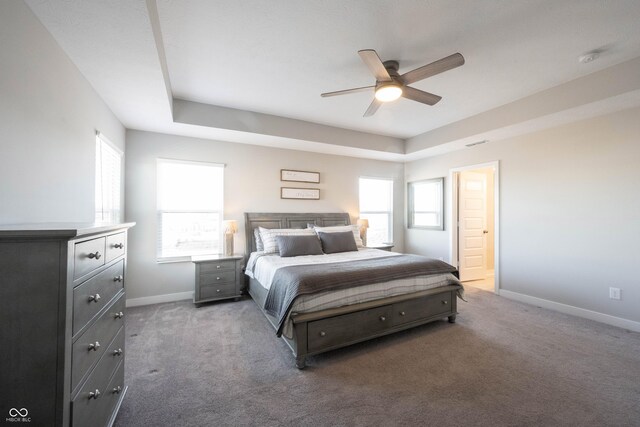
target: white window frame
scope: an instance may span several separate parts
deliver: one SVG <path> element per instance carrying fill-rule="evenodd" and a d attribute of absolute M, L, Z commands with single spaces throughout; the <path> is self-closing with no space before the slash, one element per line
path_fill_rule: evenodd
<path fill-rule="evenodd" d="M 181 210 L 161 210 L 159 205 L 160 201 L 159 194 L 161 190 L 159 182 L 157 178 L 159 173 L 159 165 L 162 163 L 187 164 L 198 165 L 205 165 L 213 167 L 225 168 L 225 164 L 210 162 L 193 161 L 164 158 L 156 158 L 156 216 L 157 220 L 156 235 L 156 262 L 158 263 L 191 262 L 191 255 L 163 256 L 162 251 L 162 213 L 219 213 L 218 218 L 218 228 L 220 231 L 219 248 L 217 253 L 212 251 L 211 255 L 220 254 L 223 248 L 222 233 L 222 224 L 224 213 L 224 171 L 223 171 L 221 184 L 222 190 L 220 210 Z"/>
<path fill-rule="evenodd" d="M 360 219 L 363 215 L 372 214 L 388 214 L 388 241 L 382 243 L 393 243 L 393 217 L 394 213 L 393 208 L 394 204 L 393 195 L 394 179 L 392 178 L 375 177 L 365 176 L 360 176 L 358 182 L 359 197 L 358 197 L 360 205 L 360 183 L 362 179 L 370 180 L 374 180 L 385 181 L 390 182 L 390 211 L 364 211 L 360 210 Z M 369 245 L 369 242 L 366 243 Z"/>
<path fill-rule="evenodd" d="M 444 177 L 428 179 L 417 181 L 409 182 L 407 190 L 408 200 L 408 227 L 410 228 L 432 230 L 444 230 Z M 433 183 L 438 184 L 439 193 L 438 208 L 440 210 L 432 211 L 416 211 L 414 207 L 415 205 L 415 196 L 414 185 L 425 184 L 426 183 Z M 432 226 L 424 225 L 416 225 L 414 221 L 415 215 L 417 213 L 431 213 L 436 215 L 438 219 L 438 224 Z"/>
<path fill-rule="evenodd" d="M 99 131 L 96 131 L 96 147 L 95 157 L 96 161 L 95 186 L 95 222 L 121 223 L 122 219 L 122 211 L 121 202 L 122 198 L 123 168 L 124 153 Z M 118 179 L 117 186 L 112 183 L 110 185 L 115 191 L 110 199 L 106 195 L 107 191 L 105 189 L 108 184 L 105 183 L 105 178 L 112 177 L 117 174 L 104 175 L 104 168 L 105 164 L 103 161 L 104 157 L 103 153 L 114 154 L 119 158 L 117 175 Z"/>

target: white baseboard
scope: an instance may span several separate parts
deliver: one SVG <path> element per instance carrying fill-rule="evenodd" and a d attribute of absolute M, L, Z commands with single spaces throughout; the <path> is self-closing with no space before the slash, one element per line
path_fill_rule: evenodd
<path fill-rule="evenodd" d="M 560 312 L 600 322 L 637 332 L 640 332 L 640 322 L 638 322 L 601 313 L 577 307 L 556 302 L 535 297 L 503 289 L 500 289 L 499 295 L 504 297 L 510 299 L 530 304 Z"/>
<path fill-rule="evenodd" d="M 177 301 L 193 299 L 194 291 L 187 291 L 189 292 L 184 292 L 168 294 L 145 297 L 126 299 L 126 307 L 132 307 Z"/>

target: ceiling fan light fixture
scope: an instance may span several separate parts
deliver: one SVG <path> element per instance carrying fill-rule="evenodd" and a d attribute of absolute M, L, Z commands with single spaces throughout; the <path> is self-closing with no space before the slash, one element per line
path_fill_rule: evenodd
<path fill-rule="evenodd" d="M 391 83 L 389 84 L 384 84 L 377 87 L 375 93 L 375 97 L 378 101 L 385 102 L 389 102 L 397 100 L 401 96 L 403 92 L 401 86 L 396 83 Z"/>

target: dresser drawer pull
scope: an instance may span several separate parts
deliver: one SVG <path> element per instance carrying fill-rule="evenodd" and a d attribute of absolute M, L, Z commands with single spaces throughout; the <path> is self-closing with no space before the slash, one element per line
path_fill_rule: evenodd
<path fill-rule="evenodd" d="M 322 337 L 326 336 L 326 333 L 323 331 L 322 331 L 318 334 Z"/>
<path fill-rule="evenodd" d="M 443 305 L 447 305 L 448 303 L 448 301 L 444 300 L 442 302 Z"/>
<path fill-rule="evenodd" d="M 123 280 L 123 276 L 121 275 L 117 275 L 119 276 L 115 276 L 113 280 L 115 282 L 122 282 Z"/>
<path fill-rule="evenodd" d="M 120 313 L 115 313 L 114 316 L 115 319 L 119 319 L 123 318 L 124 314 L 123 312 L 118 312 Z"/>
<path fill-rule="evenodd" d="M 217 294 L 218 293 L 222 291 L 219 289 L 216 290 Z"/>
<path fill-rule="evenodd" d="M 88 297 L 88 301 L 91 302 L 95 302 L 97 303 L 101 298 L 102 297 L 98 294 L 94 294 L 96 295 L 91 295 Z"/>
<path fill-rule="evenodd" d="M 382 322 L 386 321 L 386 317 L 385 316 L 381 316 L 380 315 L 379 320 Z"/>
<path fill-rule="evenodd" d="M 218 281 L 222 279 L 220 277 L 216 277 L 216 281 L 217 279 Z"/>
<path fill-rule="evenodd" d="M 114 349 L 113 354 L 115 356 L 121 356 L 123 354 L 123 350 L 120 348 L 115 350 Z"/>
<path fill-rule="evenodd" d="M 97 260 L 101 258 L 102 256 L 99 251 L 94 252 L 96 253 L 90 253 L 86 256 L 88 256 L 88 258 L 93 259 L 95 258 Z"/>
<path fill-rule="evenodd" d="M 122 387 L 120 386 L 116 386 L 118 387 L 113 388 L 112 392 L 115 394 L 120 394 L 122 390 Z"/>
<path fill-rule="evenodd" d="M 221 267 L 221 265 L 217 265 L 216 268 L 216 269 L 220 269 Z"/>
<path fill-rule="evenodd" d="M 399 316 L 404 316 L 407 314 L 403 311 L 402 310 L 399 314 L 401 315 Z"/>
<path fill-rule="evenodd" d="M 89 399 L 98 399 L 101 394 L 99 390 L 97 389 L 96 388 L 95 392 L 89 392 Z"/>
<path fill-rule="evenodd" d="M 99 342 L 97 340 L 94 345 L 94 343 L 92 343 L 88 345 L 88 351 L 97 351 L 100 346 L 101 346 Z"/>
<path fill-rule="evenodd" d="M 124 244 L 122 243 L 117 243 L 112 246 L 116 249 L 122 249 L 124 248 Z"/>

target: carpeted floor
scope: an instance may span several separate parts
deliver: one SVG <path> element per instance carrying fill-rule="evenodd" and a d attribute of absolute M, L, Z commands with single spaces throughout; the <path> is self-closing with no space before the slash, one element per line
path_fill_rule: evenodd
<path fill-rule="evenodd" d="M 308 368 L 299 372 L 286 345 L 279 339 L 252 300 L 211 304 L 196 308 L 189 302 L 169 303 L 128 310 L 126 375 L 129 390 L 118 416 L 116 426 L 451 426 L 640 426 L 640 334 L 501 298 L 491 293 L 471 288 L 467 290 L 467 303 L 459 301 L 457 323 L 438 322 L 308 359 Z"/>

